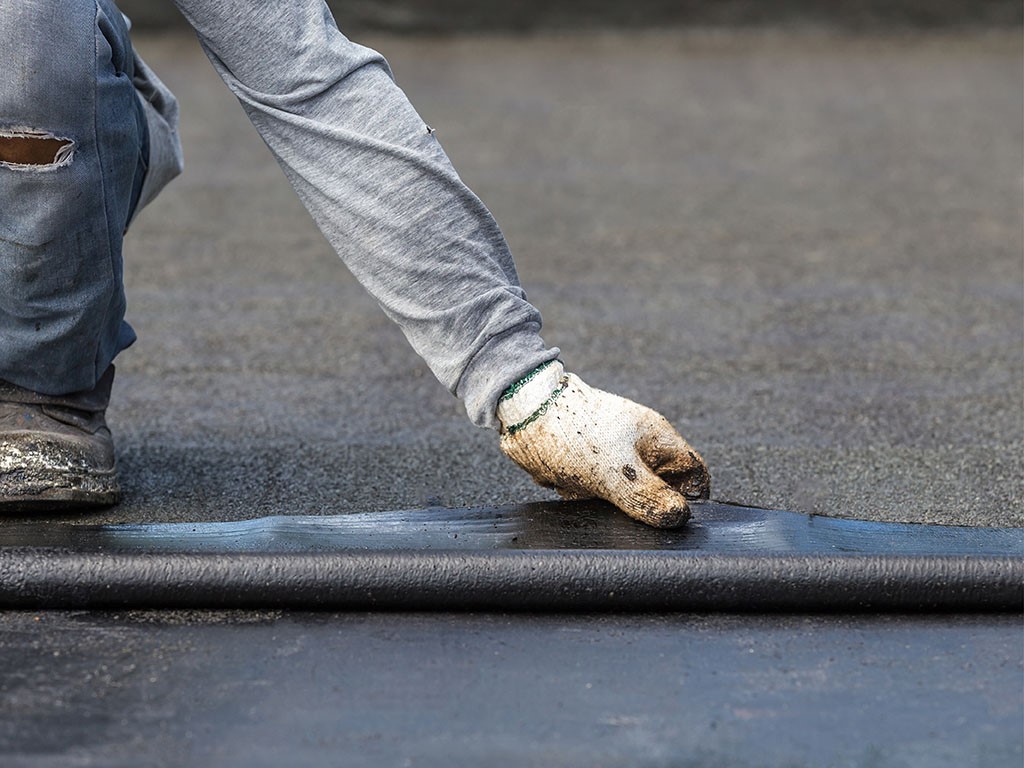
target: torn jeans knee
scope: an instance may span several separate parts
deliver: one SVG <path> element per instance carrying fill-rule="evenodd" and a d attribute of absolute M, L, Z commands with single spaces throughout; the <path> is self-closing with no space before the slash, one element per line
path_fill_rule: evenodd
<path fill-rule="evenodd" d="M 0 128 L 0 167 L 23 171 L 45 171 L 69 166 L 73 160 L 76 142 L 68 137 L 62 137 L 46 131 L 20 127 L 16 128 Z"/>

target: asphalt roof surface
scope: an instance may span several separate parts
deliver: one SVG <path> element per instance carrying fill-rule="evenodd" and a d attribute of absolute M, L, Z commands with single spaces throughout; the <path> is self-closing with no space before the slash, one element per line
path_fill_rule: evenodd
<path fill-rule="evenodd" d="M 715 498 L 751 505 L 865 519 L 998 526 L 1024 526 L 1024 258 L 1022 254 L 1022 43 L 1018 32 L 857 37 L 773 32 L 694 33 L 363 40 L 386 53 L 403 86 L 469 183 L 490 206 L 510 239 L 527 293 L 545 314 L 545 339 L 561 347 L 566 364 L 592 384 L 636 399 L 662 411 L 709 460 Z M 187 170 L 135 223 L 126 245 L 129 316 L 141 340 L 120 357 L 109 417 L 118 446 L 126 499 L 120 506 L 80 522 L 235 519 L 271 514 L 328 514 L 441 506 L 492 506 L 553 498 L 499 453 L 495 434 L 475 428 L 327 246 L 243 114 L 188 34 L 139 38 L 139 50 L 181 98 Z"/>
<path fill-rule="evenodd" d="M 0 673 L 5 711 L 0 727 L 5 767 L 55 766 L 296 766 L 509 766 L 620 766 L 632 768 L 963 768 L 1016 768 L 1021 764 L 1020 681 L 1014 660 L 1020 648 L 1017 617 L 851 617 L 666 615 L 653 617 L 239 612 L 6 613 L 0 623 L 0 642 L 6 663 Z"/>
<path fill-rule="evenodd" d="M 567 365 L 591 382 L 662 410 L 709 460 L 718 500 L 871 520 L 1024 526 L 1024 260 L 1022 256 L 1022 41 L 1017 31 L 852 37 L 783 31 L 364 40 L 381 50 L 466 179 L 495 212 L 512 244 L 523 279 Z M 400 613 L 0 611 L 0 741 L 4 765 L 501 765 L 1013 767 L 1022 761 L 1020 616 L 913 616 L 404 614 Z M 181 98 L 188 169 L 132 227 L 126 259 L 130 317 L 141 340 L 120 358 L 109 417 L 117 439 L 125 501 L 114 509 L 61 522 L 183 522 L 466 506 L 482 509 L 553 498 L 500 455 L 494 434 L 474 428 L 321 239 L 257 136 L 188 36 L 138 37 L 140 51 Z"/>

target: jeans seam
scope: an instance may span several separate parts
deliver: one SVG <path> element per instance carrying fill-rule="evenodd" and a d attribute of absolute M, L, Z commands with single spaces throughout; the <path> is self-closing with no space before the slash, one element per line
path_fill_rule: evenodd
<path fill-rule="evenodd" d="M 111 223 L 108 203 L 109 199 L 103 161 L 103 150 L 99 139 L 97 106 L 99 100 L 98 85 L 100 73 L 98 69 L 99 55 L 98 43 L 100 32 L 100 15 L 102 11 L 99 0 L 95 0 L 94 5 L 95 9 L 93 31 L 94 48 L 93 53 L 93 96 L 91 113 L 92 119 L 92 136 L 95 148 L 100 182 L 99 186 L 102 199 L 102 207 L 106 228 L 103 246 L 106 252 L 106 262 L 111 274 L 111 282 L 114 282 L 113 256 L 110 243 Z M 95 347 L 93 355 L 93 382 L 97 381 L 102 374 L 100 367 L 100 355 L 103 344 L 102 332 L 95 342 Z M 103 330 L 108 327 L 111 306 L 109 300 L 104 310 L 103 321 L 100 326 Z"/>

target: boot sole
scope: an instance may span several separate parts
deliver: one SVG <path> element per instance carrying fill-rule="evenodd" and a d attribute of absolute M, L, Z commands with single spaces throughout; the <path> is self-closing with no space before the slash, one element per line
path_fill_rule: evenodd
<path fill-rule="evenodd" d="M 106 472 L 72 473 L 67 472 L 43 473 L 34 470 L 31 480 L 26 480 L 23 473 L 10 473 L 0 476 L 0 514 L 28 512 L 68 511 L 91 509 L 115 505 L 120 499 L 121 494 L 115 471 Z"/>

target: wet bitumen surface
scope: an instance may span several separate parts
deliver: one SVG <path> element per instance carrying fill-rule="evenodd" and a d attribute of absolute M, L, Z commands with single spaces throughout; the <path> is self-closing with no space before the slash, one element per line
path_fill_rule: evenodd
<path fill-rule="evenodd" d="M 983 556 L 1024 556 L 1024 528 L 1003 528 L 885 523 L 839 519 L 774 510 L 740 507 L 711 502 L 691 502 L 692 517 L 686 526 L 669 530 L 655 529 L 633 521 L 602 501 L 546 502 L 491 508 L 463 509 L 433 508 L 327 516 L 286 515 L 224 522 L 164 522 L 133 524 L 79 525 L 55 524 L 53 520 L 5 524 L 0 530 L 0 547 L 57 549 L 99 553 L 194 552 L 231 553 L 258 552 L 293 553 L 362 550 L 614 550 L 764 556 L 808 555 Z"/>
<path fill-rule="evenodd" d="M 1024 272 L 1020 177 L 1024 144 L 1020 31 L 858 36 L 766 31 L 364 40 L 380 49 L 467 181 L 490 206 L 510 239 L 527 293 L 545 314 L 545 337 L 584 380 L 660 409 L 707 458 L 716 498 L 766 508 L 869 521 L 1005 528 L 1024 525 Z M 295 613 L 276 611 L 10 611 L 0 614 L 0 740 L 6 765 L 728 765 L 1019 766 L 1024 750 L 1021 722 L 1024 643 L 1019 616 L 797 616 Z M 140 51 L 181 98 L 188 169 L 133 226 L 125 254 L 130 318 L 141 340 L 120 358 L 110 412 L 126 499 L 119 507 L 54 525 L 198 524 L 285 515 L 326 516 L 434 508 L 498 508 L 553 499 L 502 457 L 493 434 L 476 429 L 328 249 L 240 110 L 187 35 L 139 38 Z"/>

